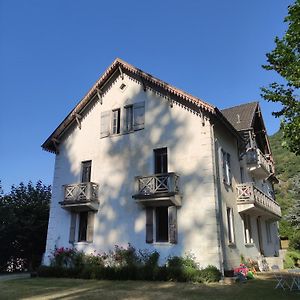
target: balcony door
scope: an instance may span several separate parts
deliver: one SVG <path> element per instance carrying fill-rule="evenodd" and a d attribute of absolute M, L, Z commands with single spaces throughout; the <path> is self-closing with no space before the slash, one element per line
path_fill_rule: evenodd
<path fill-rule="evenodd" d="M 82 172 L 81 181 L 82 183 L 86 182 L 90 182 L 91 180 L 91 169 L 92 161 L 86 161 L 82 162 Z"/>
<path fill-rule="evenodd" d="M 167 148 L 162 148 L 158 149 L 155 149 L 154 152 L 154 173 L 157 174 L 168 173 L 168 163 Z"/>

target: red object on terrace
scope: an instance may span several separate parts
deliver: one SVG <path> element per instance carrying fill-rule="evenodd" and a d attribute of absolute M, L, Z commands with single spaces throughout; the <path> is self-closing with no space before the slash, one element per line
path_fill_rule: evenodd
<path fill-rule="evenodd" d="M 234 268 L 234 274 L 242 273 L 244 276 L 247 276 L 249 270 L 244 264 L 240 264 L 240 266 L 236 268 Z"/>

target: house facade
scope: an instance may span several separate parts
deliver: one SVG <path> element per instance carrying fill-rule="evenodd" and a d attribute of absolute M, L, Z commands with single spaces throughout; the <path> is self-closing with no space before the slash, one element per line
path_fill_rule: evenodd
<path fill-rule="evenodd" d="M 201 266 L 214 265 L 222 270 L 230 269 L 240 263 L 241 256 L 256 259 L 260 256 L 271 257 L 278 256 L 279 246 L 277 221 L 281 218 L 280 206 L 274 200 L 273 185 L 276 181 L 272 156 L 259 105 L 255 102 L 220 111 L 215 107 L 160 80 L 117 58 L 84 97 L 42 145 L 43 149 L 55 153 L 55 165 L 46 250 L 44 263 L 49 263 L 48 257 L 55 247 L 73 247 L 87 253 L 107 251 L 116 245 L 125 246 L 129 243 L 140 249 L 150 249 L 159 251 L 162 261 L 171 255 L 193 254 Z"/>

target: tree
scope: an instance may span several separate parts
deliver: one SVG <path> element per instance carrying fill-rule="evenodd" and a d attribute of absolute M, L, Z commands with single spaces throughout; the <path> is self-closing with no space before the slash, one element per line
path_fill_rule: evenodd
<path fill-rule="evenodd" d="M 28 269 L 35 269 L 40 263 L 45 249 L 45 245 L 47 233 L 49 210 L 49 206 L 51 195 L 51 187 L 45 185 L 39 180 L 35 186 L 30 182 L 26 185 L 21 183 L 17 186 L 12 186 L 10 194 L 0 196 L 0 267 L 4 268 L 10 258 L 20 258 L 26 260 Z"/>
<path fill-rule="evenodd" d="M 288 6 L 288 16 L 283 20 L 288 24 L 288 28 L 282 39 L 276 37 L 275 40 L 276 48 L 271 52 L 266 54 L 268 64 L 261 66 L 267 70 L 272 70 L 278 73 L 282 78 L 282 83 L 273 82 L 267 87 L 261 88 L 262 92 L 261 96 L 268 101 L 282 103 L 282 110 L 273 113 L 274 117 L 282 117 L 281 127 L 284 135 L 284 145 L 291 151 L 300 156 L 300 105 L 298 91 L 299 93 L 300 81 L 300 18 L 300 0 L 297 0 L 293 5 Z"/>

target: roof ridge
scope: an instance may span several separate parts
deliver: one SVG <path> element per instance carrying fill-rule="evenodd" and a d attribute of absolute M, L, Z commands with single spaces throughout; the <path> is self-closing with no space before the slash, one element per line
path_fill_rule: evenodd
<path fill-rule="evenodd" d="M 222 109 L 220 110 L 222 111 L 236 108 L 252 104 L 259 104 L 259 101 L 253 101 L 249 102 L 233 106 Z"/>

